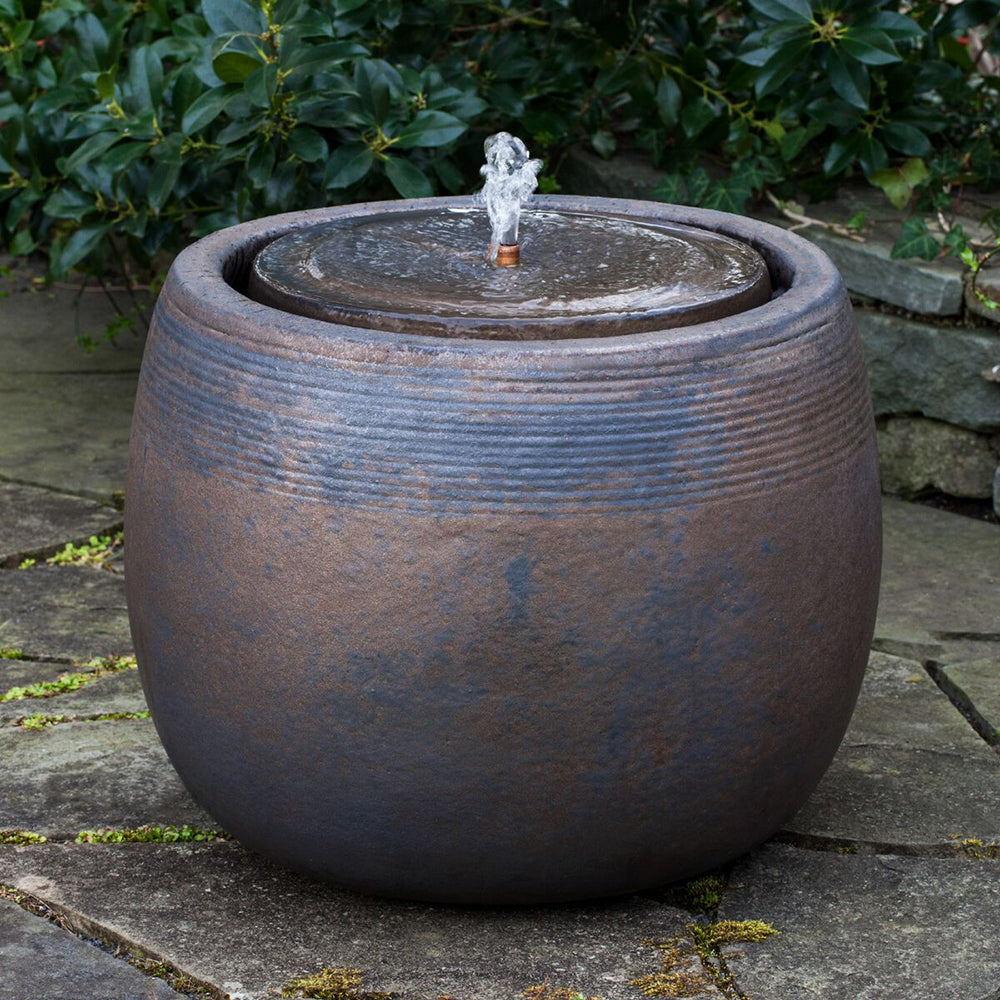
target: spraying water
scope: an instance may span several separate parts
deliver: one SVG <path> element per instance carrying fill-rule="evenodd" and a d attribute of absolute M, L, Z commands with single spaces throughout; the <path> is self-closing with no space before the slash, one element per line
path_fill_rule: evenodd
<path fill-rule="evenodd" d="M 488 259 L 495 261 L 501 246 L 512 247 L 518 244 L 518 230 L 521 207 L 537 186 L 537 176 L 543 165 L 541 160 L 531 159 L 523 141 L 505 132 L 500 132 L 487 138 L 483 144 L 487 161 L 480 171 L 485 180 L 484 188 L 476 194 L 476 201 L 486 207 L 490 220 L 492 233 Z"/>

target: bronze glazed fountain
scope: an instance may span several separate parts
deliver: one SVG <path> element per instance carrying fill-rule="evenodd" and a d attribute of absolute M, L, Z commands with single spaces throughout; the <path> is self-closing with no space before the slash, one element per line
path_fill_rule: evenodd
<path fill-rule="evenodd" d="M 873 422 L 861 349 L 844 286 L 828 257 L 801 237 L 744 217 L 656 203 L 536 196 L 509 245 L 490 236 L 485 211 L 464 197 L 373 203 L 271 217 L 209 235 L 177 257 L 157 304 L 136 401 L 126 508 L 128 598 L 135 646 L 152 717 L 172 761 L 194 797 L 247 846 L 327 880 L 380 894 L 452 902 L 527 903 L 611 895 L 659 885 L 726 862 L 768 837 L 803 804 L 828 766 L 852 714 L 874 625 L 880 565 L 880 511 Z M 519 266 L 500 267 L 500 246 L 519 245 Z"/>

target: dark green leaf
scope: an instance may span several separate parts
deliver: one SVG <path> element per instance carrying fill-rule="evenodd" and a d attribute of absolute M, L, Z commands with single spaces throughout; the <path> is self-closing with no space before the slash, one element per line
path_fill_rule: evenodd
<path fill-rule="evenodd" d="M 384 163 L 386 175 L 399 194 L 405 198 L 415 198 L 430 197 L 433 193 L 433 189 L 429 180 L 423 172 L 407 160 L 398 157 L 390 156 Z"/>
<path fill-rule="evenodd" d="M 913 125 L 900 122 L 891 122 L 882 129 L 881 134 L 890 147 L 910 156 L 927 156 L 931 150 L 931 145 L 926 135 Z"/>
<path fill-rule="evenodd" d="M 689 173 L 686 184 L 687 188 L 689 203 L 695 205 L 699 205 L 706 194 L 711 184 L 711 179 L 704 168 L 698 167 Z"/>
<path fill-rule="evenodd" d="M 375 60 L 361 59 L 356 63 L 354 79 L 355 89 L 360 99 L 362 107 L 375 125 L 383 123 L 388 112 L 390 97 L 389 84 L 379 64 Z"/>
<path fill-rule="evenodd" d="M 277 85 L 277 64 L 269 63 L 260 67 L 248 76 L 244 85 L 244 91 L 249 100 L 258 107 L 265 108 L 269 107 L 276 91 Z"/>
<path fill-rule="evenodd" d="M 870 174 L 888 167 L 888 155 L 883 145 L 873 136 L 863 134 L 858 151 L 858 160 L 865 173 Z"/>
<path fill-rule="evenodd" d="M 444 145 L 454 140 L 468 129 L 468 125 L 449 113 L 438 111 L 420 111 L 411 122 L 404 126 L 396 138 L 396 148 L 403 149 L 417 147 L 434 147 Z"/>
<path fill-rule="evenodd" d="M 617 143 L 614 134 L 607 130 L 600 130 L 591 135 L 591 144 L 595 151 L 604 159 L 608 159 L 613 155 L 617 148 Z"/>
<path fill-rule="evenodd" d="M 232 84 L 205 92 L 193 102 L 183 114 L 182 123 L 182 130 L 186 135 L 190 135 L 201 130 L 214 121 L 239 92 Z"/>
<path fill-rule="evenodd" d="M 687 200 L 687 189 L 682 176 L 678 173 L 665 173 L 656 186 L 652 189 L 651 193 L 654 198 L 673 204 L 685 204 Z"/>
<path fill-rule="evenodd" d="M 261 11 L 240 0 L 202 0 L 202 12 L 212 31 L 218 35 L 234 32 L 244 32 L 259 35 L 266 30 L 266 22 Z"/>
<path fill-rule="evenodd" d="M 91 136 L 79 145 L 73 153 L 63 162 L 62 169 L 67 174 L 72 173 L 96 157 L 100 156 L 109 150 L 112 146 L 123 138 L 122 134 L 118 132 L 103 132 Z"/>
<path fill-rule="evenodd" d="M 796 38 L 782 46 L 772 58 L 762 67 L 755 80 L 755 92 L 758 97 L 766 96 L 779 88 L 796 69 L 800 68 L 803 58 L 809 50 L 810 44 L 806 38 Z"/>
<path fill-rule="evenodd" d="M 923 37 L 923 30 L 911 17 L 891 11 L 884 10 L 871 13 L 855 21 L 857 27 L 873 28 L 883 32 L 894 40 L 902 40 Z"/>
<path fill-rule="evenodd" d="M 840 41 L 841 48 L 849 56 L 863 63 L 871 65 L 884 65 L 899 62 L 901 58 L 892 41 L 884 32 L 871 28 L 848 27 Z"/>
<path fill-rule="evenodd" d="M 354 10 L 359 7 L 363 6 L 369 0 L 335 0 L 335 7 L 338 15 L 342 15 Z"/>
<path fill-rule="evenodd" d="M 812 17 L 811 3 L 807 0 L 749 0 L 750 6 L 765 16 L 776 21 L 792 20 L 797 21 L 809 21 Z"/>
<path fill-rule="evenodd" d="M 913 217 L 904 221 L 900 235 L 893 247 L 891 253 L 892 258 L 910 258 L 915 257 L 927 260 L 935 259 L 941 248 L 936 239 L 929 234 L 926 223 L 922 217 Z"/>
<path fill-rule="evenodd" d="M 53 218 L 68 218 L 79 222 L 88 214 L 95 209 L 96 202 L 93 194 L 81 191 L 73 187 L 64 185 L 55 191 L 46 201 L 43 206 L 43 210 L 46 215 Z"/>
<path fill-rule="evenodd" d="M 680 117 L 680 121 L 684 134 L 689 138 L 695 137 L 709 125 L 717 119 L 718 113 L 712 104 L 703 96 L 699 96 L 683 108 Z"/>
<path fill-rule="evenodd" d="M 163 97 L 163 71 L 159 56 L 148 46 L 139 46 L 130 52 L 128 81 L 137 109 L 158 109 Z"/>
<path fill-rule="evenodd" d="M 148 189 L 148 202 L 157 214 L 163 208 L 173 191 L 181 169 L 181 163 L 179 159 L 169 159 L 158 163 L 151 176 Z"/>
<path fill-rule="evenodd" d="M 868 70 L 864 65 L 844 56 L 837 49 L 832 49 L 828 52 L 827 63 L 830 83 L 835 92 L 846 102 L 859 109 L 867 110 L 870 93 L 870 82 Z"/>
<path fill-rule="evenodd" d="M 682 95 L 678 84 L 670 75 L 664 75 L 658 83 L 655 96 L 657 108 L 661 121 L 670 128 L 675 126 L 679 120 L 680 111 L 682 102 Z"/>
<path fill-rule="evenodd" d="M 362 143 L 352 143 L 338 147 L 327 162 L 324 179 L 324 187 L 328 189 L 337 189 L 350 186 L 365 176 L 374 162 L 374 157 L 370 149 Z"/>
<path fill-rule="evenodd" d="M 738 214 L 742 213 L 752 192 L 735 180 L 731 178 L 724 182 L 712 182 L 701 202 L 701 207 Z"/>
<path fill-rule="evenodd" d="M 298 158 L 307 163 L 315 162 L 327 156 L 328 152 L 326 141 L 319 133 L 309 126 L 298 125 L 288 135 L 288 144 L 290 149 Z"/>
<path fill-rule="evenodd" d="M 246 160 L 246 173 L 254 187 L 259 189 L 265 186 L 269 179 L 274 168 L 276 156 L 273 143 L 265 141 L 259 141 L 253 148 Z"/>
<path fill-rule="evenodd" d="M 856 160 L 860 151 L 862 140 L 862 134 L 854 132 L 840 137 L 832 143 L 823 164 L 824 174 L 833 175 L 840 173 Z"/>
<path fill-rule="evenodd" d="M 111 227 L 109 222 L 101 222 L 82 227 L 71 234 L 63 246 L 56 263 L 57 269 L 61 272 L 66 272 L 95 250 L 100 244 Z"/>
<path fill-rule="evenodd" d="M 212 63 L 213 72 L 225 83 L 243 83 L 253 72 L 261 67 L 261 60 L 242 52 L 229 50 L 215 57 Z"/>
<path fill-rule="evenodd" d="M 95 80 L 95 90 L 99 98 L 103 101 L 111 101 L 115 96 L 115 78 L 116 72 L 114 70 L 101 72 Z"/>
<path fill-rule="evenodd" d="M 329 71 L 339 64 L 349 59 L 367 55 L 367 50 L 358 42 L 338 41 L 315 45 L 303 45 L 298 47 L 284 65 L 289 69 L 299 73 L 309 74 Z"/>

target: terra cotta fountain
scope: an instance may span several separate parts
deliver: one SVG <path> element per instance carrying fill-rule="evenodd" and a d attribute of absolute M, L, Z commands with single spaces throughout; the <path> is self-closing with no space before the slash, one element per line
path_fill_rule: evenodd
<path fill-rule="evenodd" d="M 805 802 L 831 760 L 852 714 L 873 629 L 880 567 L 880 510 L 872 412 L 859 340 L 841 279 L 825 254 L 798 236 L 747 218 L 661 203 L 537 196 L 520 222 L 518 267 L 495 267 L 484 250 L 492 239 L 484 210 L 463 197 L 372 203 L 275 216 L 215 233 L 177 257 L 156 306 L 136 401 L 126 507 L 128 601 L 139 665 L 152 716 L 172 762 L 196 799 L 247 846 L 319 877 L 378 894 L 454 902 L 528 903 L 625 893 L 689 876 L 731 859 L 768 837 Z"/>

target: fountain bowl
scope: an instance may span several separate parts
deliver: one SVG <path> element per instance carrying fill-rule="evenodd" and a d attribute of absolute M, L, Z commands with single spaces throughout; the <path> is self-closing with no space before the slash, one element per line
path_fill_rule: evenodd
<path fill-rule="evenodd" d="M 277 216 L 218 232 L 189 247 L 175 260 L 156 305 L 135 405 L 126 500 L 126 586 L 133 638 L 148 705 L 168 755 L 194 798 L 247 847 L 325 880 L 380 895 L 458 903 L 538 903 L 629 893 L 697 874 L 734 858 L 772 835 L 808 799 L 838 748 L 855 704 L 874 627 L 881 553 L 880 507 L 873 420 L 861 347 L 842 281 L 826 255 L 804 239 L 764 223 L 694 208 L 604 199 L 545 196 L 536 209 L 699 227 L 749 244 L 766 262 L 773 294 L 736 314 L 660 329 L 611 325 L 609 334 L 508 339 L 365 328 L 286 312 L 247 297 L 248 278 L 258 252 L 279 237 L 320 223 L 469 204 L 466 198 L 368 204 Z"/>

